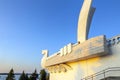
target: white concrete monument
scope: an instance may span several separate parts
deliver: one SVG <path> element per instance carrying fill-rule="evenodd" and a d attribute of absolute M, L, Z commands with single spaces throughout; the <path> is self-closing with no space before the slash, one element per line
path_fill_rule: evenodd
<path fill-rule="evenodd" d="M 96 9 L 91 6 L 92 4 L 92 0 L 84 0 L 84 1 L 80 14 L 78 22 L 78 27 L 77 42 L 76 44 L 72 44 L 70 43 L 62 48 L 57 52 L 52 55 L 53 56 L 48 56 L 48 50 L 43 50 L 42 53 L 44 55 L 41 61 L 41 66 L 45 69 L 50 73 L 50 80 L 101 80 L 105 79 L 108 80 L 120 80 L 120 61 L 119 63 L 120 57 L 120 35 L 114 37 L 110 39 L 105 39 L 107 38 L 103 35 L 99 36 L 89 39 L 87 39 L 91 21 L 95 10 Z"/>
<path fill-rule="evenodd" d="M 78 38 L 78 40 L 77 38 L 78 42 L 82 43 L 80 42 L 83 42 L 87 40 L 89 31 L 90 25 L 92 19 L 93 13 L 94 15 L 95 8 L 91 6 L 92 2 L 92 0 L 84 0 L 84 2 L 79 16 L 78 25 L 78 36 L 77 34 Z"/>

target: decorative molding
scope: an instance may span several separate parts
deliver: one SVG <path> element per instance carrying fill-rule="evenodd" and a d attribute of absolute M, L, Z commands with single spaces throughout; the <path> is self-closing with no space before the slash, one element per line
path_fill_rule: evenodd
<path fill-rule="evenodd" d="M 72 67 L 70 65 L 66 64 L 58 64 L 60 65 L 56 65 L 45 68 L 51 73 L 56 73 L 67 72 L 68 70 L 72 70 Z"/>

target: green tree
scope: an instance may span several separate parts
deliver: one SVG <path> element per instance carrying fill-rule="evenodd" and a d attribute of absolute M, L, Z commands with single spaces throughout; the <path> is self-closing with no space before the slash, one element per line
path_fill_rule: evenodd
<path fill-rule="evenodd" d="M 49 73 L 47 73 L 46 78 L 46 80 L 49 80 Z"/>
<path fill-rule="evenodd" d="M 30 80 L 27 74 L 25 75 L 26 79 L 26 80 Z"/>
<path fill-rule="evenodd" d="M 38 76 L 36 68 L 34 72 L 34 73 L 31 74 L 30 79 L 31 80 L 37 80 Z"/>
<path fill-rule="evenodd" d="M 26 76 L 24 72 L 25 71 L 23 71 L 19 79 L 20 80 L 26 80 Z"/>
<path fill-rule="evenodd" d="M 47 73 L 46 72 L 43 68 L 40 72 L 40 80 L 46 80 Z"/>
<path fill-rule="evenodd" d="M 10 72 L 9 71 L 7 78 L 6 76 L 6 80 L 15 80 L 14 71 L 15 70 L 11 69 Z"/>
<path fill-rule="evenodd" d="M 23 73 L 25 72 L 23 71 L 19 79 L 20 80 L 30 80 L 27 74 Z"/>

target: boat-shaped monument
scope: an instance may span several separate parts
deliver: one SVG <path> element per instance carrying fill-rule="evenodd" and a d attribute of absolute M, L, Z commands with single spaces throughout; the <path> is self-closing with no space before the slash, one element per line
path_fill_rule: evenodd
<path fill-rule="evenodd" d="M 48 50 L 42 50 L 43 57 L 41 61 L 41 64 L 42 68 L 46 69 L 50 74 L 50 80 L 120 80 L 120 61 L 119 63 L 120 57 L 120 35 L 115 36 L 109 39 L 104 35 L 102 35 L 91 38 L 88 39 L 88 36 L 91 22 L 96 8 L 95 9 L 92 5 L 92 0 L 84 0 L 83 5 L 81 9 L 78 21 L 77 38 L 77 40 L 75 44 L 71 43 L 71 42 L 60 49 L 55 53 L 52 54 L 54 55 L 48 56 L 49 52 Z"/>

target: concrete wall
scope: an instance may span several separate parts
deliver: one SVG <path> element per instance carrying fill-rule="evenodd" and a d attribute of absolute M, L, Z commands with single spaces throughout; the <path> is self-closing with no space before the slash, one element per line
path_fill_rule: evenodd
<path fill-rule="evenodd" d="M 81 61 L 73 62 L 75 63 L 66 63 L 71 66 L 72 69 L 67 71 L 68 72 L 54 73 L 50 73 L 50 80 L 80 80 L 85 77 L 93 74 L 100 71 L 110 67 L 120 67 L 120 61 L 119 63 L 120 59 L 120 41 L 119 43 L 120 36 L 115 36 L 117 37 L 114 37 L 108 40 L 107 44 L 109 48 L 109 54 L 105 56 L 99 57 L 94 58 Z M 112 72 L 111 74 L 107 74 L 108 76 L 110 75 L 114 75 L 115 73 L 113 74 Z M 105 75 L 100 75 L 99 78 L 101 78 Z M 118 74 L 119 77 L 120 71 L 119 73 L 116 73 L 116 75 Z M 97 79 L 93 78 L 96 80 L 98 80 L 98 76 Z"/>

